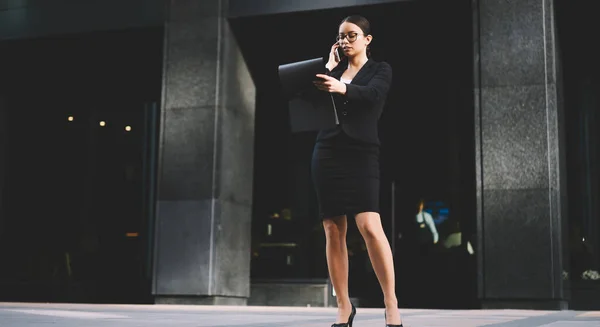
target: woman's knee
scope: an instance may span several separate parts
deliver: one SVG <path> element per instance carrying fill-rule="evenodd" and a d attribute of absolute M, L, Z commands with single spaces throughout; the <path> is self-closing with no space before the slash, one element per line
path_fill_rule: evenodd
<path fill-rule="evenodd" d="M 345 235 L 345 226 L 346 222 L 345 220 L 345 216 L 338 217 L 328 218 L 323 220 L 323 225 L 325 233 L 327 237 L 339 237 Z"/>
<path fill-rule="evenodd" d="M 367 239 L 371 239 L 379 237 L 382 233 L 382 229 L 381 220 L 379 214 L 374 212 L 364 212 L 366 213 L 361 213 L 356 216 L 356 220 L 357 226 L 363 238 Z"/>

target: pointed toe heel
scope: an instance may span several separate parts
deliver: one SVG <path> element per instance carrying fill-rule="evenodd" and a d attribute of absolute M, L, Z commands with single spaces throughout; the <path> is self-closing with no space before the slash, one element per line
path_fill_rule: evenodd
<path fill-rule="evenodd" d="M 353 325 L 353 321 L 356 314 L 356 309 L 354 305 L 352 303 L 352 310 L 347 323 L 336 323 L 331 326 L 332 327 L 352 327 Z"/>
<path fill-rule="evenodd" d="M 384 311 L 384 318 L 386 322 L 386 325 L 384 326 L 389 327 L 403 327 L 403 326 L 402 322 L 400 325 L 397 325 L 387 324 L 387 315 Z"/>

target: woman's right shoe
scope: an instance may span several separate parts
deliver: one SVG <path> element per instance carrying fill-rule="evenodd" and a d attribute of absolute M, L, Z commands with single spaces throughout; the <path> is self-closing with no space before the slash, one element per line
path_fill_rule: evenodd
<path fill-rule="evenodd" d="M 354 305 L 352 303 L 352 310 L 347 323 L 336 323 L 331 326 L 332 327 L 352 327 L 354 318 L 356 314 L 356 309 Z"/>
<path fill-rule="evenodd" d="M 387 315 L 384 311 L 384 318 L 386 322 L 386 327 L 403 327 L 403 326 L 402 322 L 400 325 L 395 325 L 387 324 Z"/>

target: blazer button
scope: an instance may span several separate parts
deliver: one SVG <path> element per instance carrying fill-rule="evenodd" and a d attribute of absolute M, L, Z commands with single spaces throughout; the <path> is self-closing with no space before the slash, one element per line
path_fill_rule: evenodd
<path fill-rule="evenodd" d="M 346 116 L 347 116 L 347 111 L 343 111 L 343 115 Z"/>
<path fill-rule="evenodd" d="M 344 104 L 348 104 L 348 101 L 344 101 Z"/>

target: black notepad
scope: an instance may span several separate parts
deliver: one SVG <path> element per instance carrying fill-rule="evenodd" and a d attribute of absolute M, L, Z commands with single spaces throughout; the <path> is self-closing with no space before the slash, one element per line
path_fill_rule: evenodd
<path fill-rule="evenodd" d="M 315 131 L 323 129 L 331 128 L 336 126 L 336 114 L 333 99 L 330 93 L 324 92 L 319 90 L 314 86 L 313 81 L 317 80 L 316 74 L 326 74 L 325 64 L 322 58 L 316 58 L 307 60 L 283 65 L 279 66 L 279 75 L 281 86 L 288 103 L 290 117 L 290 121 L 292 132 Z"/>

